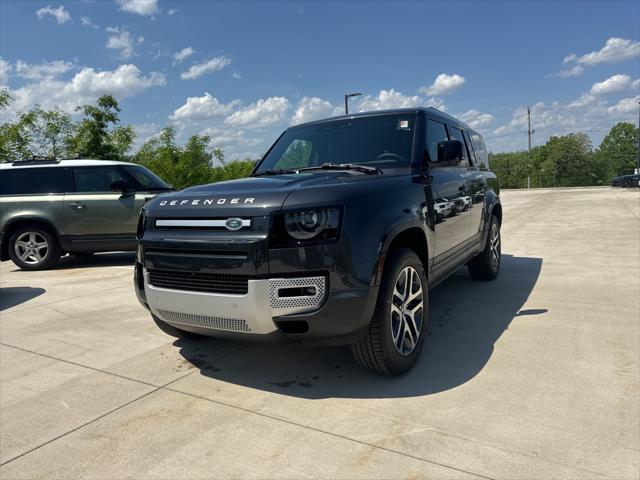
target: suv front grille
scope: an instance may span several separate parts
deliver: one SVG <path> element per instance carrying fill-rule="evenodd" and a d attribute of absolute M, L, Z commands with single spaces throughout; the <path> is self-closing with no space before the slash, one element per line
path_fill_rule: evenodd
<path fill-rule="evenodd" d="M 149 283 L 155 287 L 188 291 L 212 293 L 244 295 L 248 293 L 248 281 L 251 276 L 245 275 L 176 271 L 149 269 Z"/>

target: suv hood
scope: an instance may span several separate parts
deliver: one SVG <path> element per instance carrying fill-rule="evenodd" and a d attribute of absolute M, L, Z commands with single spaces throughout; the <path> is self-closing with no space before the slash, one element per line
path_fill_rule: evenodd
<path fill-rule="evenodd" d="M 263 216 L 280 209 L 290 193 L 301 188 L 318 187 L 335 187 L 339 185 L 357 183 L 382 177 L 349 172 L 330 172 L 328 173 L 299 174 L 253 177 L 193 187 L 177 192 L 172 192 L 158 196 L 146 204 L 145 211 L 148 216 L 158 218 L 192 218 L 242 216 Z"/>

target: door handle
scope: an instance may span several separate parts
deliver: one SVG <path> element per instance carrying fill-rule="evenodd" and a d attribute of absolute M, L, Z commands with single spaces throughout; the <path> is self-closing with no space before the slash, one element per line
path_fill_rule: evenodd
<path fill-rule="evenodd" d="M 86 206 L 87 205 L 83 202 L 73 202 L 69 204 L 71 208 L 78 210 L 81 210 L 85 208 Z"/>

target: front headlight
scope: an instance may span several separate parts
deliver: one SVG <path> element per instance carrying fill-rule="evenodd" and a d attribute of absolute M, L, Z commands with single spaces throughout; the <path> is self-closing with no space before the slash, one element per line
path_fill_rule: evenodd
<path fill-rule="evenodd" d="M 319 209 L 289 212 L 285 213 L 285 228 L 288 234 L 295 239 L 300 240 L 308 240 L 316 237 L 326 230 L 336 230 L 339 224 L 339 210 L 336 208 L 325 208 Z"/>
<path fill-rule="evenodd" d="M 341 207 L 327 207 L 299 210 L 295 210 L 278 213 L 273 216 L 271 244 L 274 248 L 314 243 L 323 243 L 337 240 L 341 221 Z"/>

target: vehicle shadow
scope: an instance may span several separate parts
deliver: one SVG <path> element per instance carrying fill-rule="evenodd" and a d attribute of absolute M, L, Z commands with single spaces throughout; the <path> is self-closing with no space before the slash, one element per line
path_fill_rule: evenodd
<path fill-rule="evenodd" d="M 36 288 L 30 287 L 8 287 L 4 288 L 0 288 L 0 312 L 21 304 L 41 295 L 47 291 L 45 289 L 37 287 Z"/>
<path fill-rule="evenodd" d="M 66 255 L 60 259 L 53 269 L 59 270 L 81 268 L 113 266 L 133 266 L 135 262 L 135 252 L 109 252 L 107 253 L 98 253 L 91 255 L 84 256 Z"/>
<path fill-rule="evenodd" d="M 175 341 L 184 358 L 200 369 L 202 375 L 221 381 L 276 393 L 311 399 L 334 397 L 351 398 L 387 398 L 420 396 L 448 390 L 464 384 L 478 374 L 491 357 L 496 342 L 512 321 L 539 321 L 545 318 L 546 308 L 521 309 L 535 285 L 541 271 L 542 259 L 503 255 L 501 275 L 495 282 L 473 282 L 465 269 L 461 268 L 447 280 L 430 292 L 430 316 L 425 347 L 420 358 L 412 370 L 402 377 L 394 378 L 382 377 L 363 370 L 356 365 L 348 348 L 305 348 L 289 345 L 253 343 L 244 348 L 238 342 L 239 351 L 217 361 L 215 346 L 221 341 L 211 339 L 189 342 Z"/>

